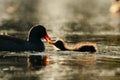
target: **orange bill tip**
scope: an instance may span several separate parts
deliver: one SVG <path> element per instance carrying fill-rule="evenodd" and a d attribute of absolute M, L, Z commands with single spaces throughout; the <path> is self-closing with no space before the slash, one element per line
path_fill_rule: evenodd
<path fill-rule="evenodd" d="M 45 37 L 46 40 L 49 44 L 54 45 L 54 42 L 52 42 L 50 36 L 49 38 L 48 34 L 46 34 Z"/>
<path fill-rule="evenodd" d="M 50 40 L 48 40 L 48 43 L 52 45 L 55 45 L 53 44 L 55 43 Z"/>

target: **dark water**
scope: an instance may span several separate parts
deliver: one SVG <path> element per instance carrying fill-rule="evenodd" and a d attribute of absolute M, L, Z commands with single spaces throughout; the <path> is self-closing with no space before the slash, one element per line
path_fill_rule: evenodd
<path fill-rule="evenodd" d="M 68 43 L 70 44 L 74 44 L 81 41 L 87 41 L 94 42 L 98 45 L 98 50 L 95 54 L 70 51 L 57 51 L 56 48 L 48 44 L 43 40 L 45 44 L 46 49 L 45 52 L 32 52 L 34 53 L 28 52 L 0 52 L 0 80 L 120 80 L 120 42 L 119 44 L 120 38 L 120 16 L 118 15 L 112 15 L 109 11 L 110 6 L 112 2 L 112 0 L 98 0 L 100 1 L 93 0 L 89 1 L 89 0 L 37 0 L 18 0 L 20 1 L 12 0 L 0 0 L 0 33 L 2 34 L 6 34 L 23 39 L 26 39 L 28 30 L 33 26 L 39 24 L 40 24 L 44 25 L 47 29 L 48 34 L 50 35 L 53 41 L 56 41 L 56 39 L 62 39 Z M 30 62 L 28 57 L 31 55 L 36 56 L 37 56 L 41 59 L 39 63 L 35 65 Z M 43 58 L 47 56 L 48 61 L 44 61 Z"/>

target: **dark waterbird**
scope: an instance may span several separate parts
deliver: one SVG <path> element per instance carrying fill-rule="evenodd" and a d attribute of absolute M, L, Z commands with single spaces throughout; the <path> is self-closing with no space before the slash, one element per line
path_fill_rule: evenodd
<path fill-rule="evenodd" d="M 40 52 L 45 50 L 45 48 L 43 42 L 42 43 L 41 38 L 45 38 L 48 43 L 50 42 L 50 38 L 47 33 L 45 27 L 41 25 L 37 25 L 37 26 L 31 28 L 29 32 L 28 39 L 26 40 L 24 40 L 10 36 L 6 35 L 0 35 L 0 51 L 10 51 L 14 52 L 21 51 L 39 51 Z"/>
<path fill-rule="evenodd" d="M 81 42 L 76 44 L 72 46 L 67 46 L 69 45 L 62 40 L 58 40 L 54 43 L 52 43 L 52 44 L 61 50 L 64 51 L 68 50 L 69 51 L 73 51 L 86 52 L 96 52 L 97 51 L 97 47 L 95 43 L 89 42 Z"/>

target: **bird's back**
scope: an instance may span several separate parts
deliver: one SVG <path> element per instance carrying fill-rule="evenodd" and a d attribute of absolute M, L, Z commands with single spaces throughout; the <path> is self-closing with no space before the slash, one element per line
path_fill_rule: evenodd
<path fill-rule="evenodd" d="M 0 35 L 0 51 L 20 51 L 18 50 L 24 49 L 24 45 L 26 42 L 26 41 L 21 39 L 15 38 L 10 36 Z"/>

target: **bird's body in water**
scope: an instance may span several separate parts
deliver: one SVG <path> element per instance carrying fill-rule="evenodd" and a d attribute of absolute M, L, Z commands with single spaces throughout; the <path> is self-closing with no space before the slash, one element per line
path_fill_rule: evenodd
<path fill-rule="evenodd" d="M 97 47 L 95 43 L 89 42 L 81 42 L 76 44 L 72 46 L 67 46 L 69 45 L 62 40 L 59 40 L 55 42 L 54 45 L 55 46 L 61 50 L 66 51 L 66 50 L 70 51 L 74 51 L 85 52 L 96 52 L 97 51 Z"/>
<path fill-rule="evenodd" d="M 16 38 L 12 36 L 4 35 L 0 35 L 0 51 L 10 51 L 14 52 L 23 51 L 40 51 L 40 52 L 45 50 L 45 48 L 43 42 L 40 40 L 43 38 L 45 38 L 48 43 L 50 39 L 50 38 L 47 33 L 45 27 L 41 25 L 37 25 L 37 26 L 31 28 L 29 32 L 28 39 L 27 40 L 23 40 L 18 38 Z"/>

